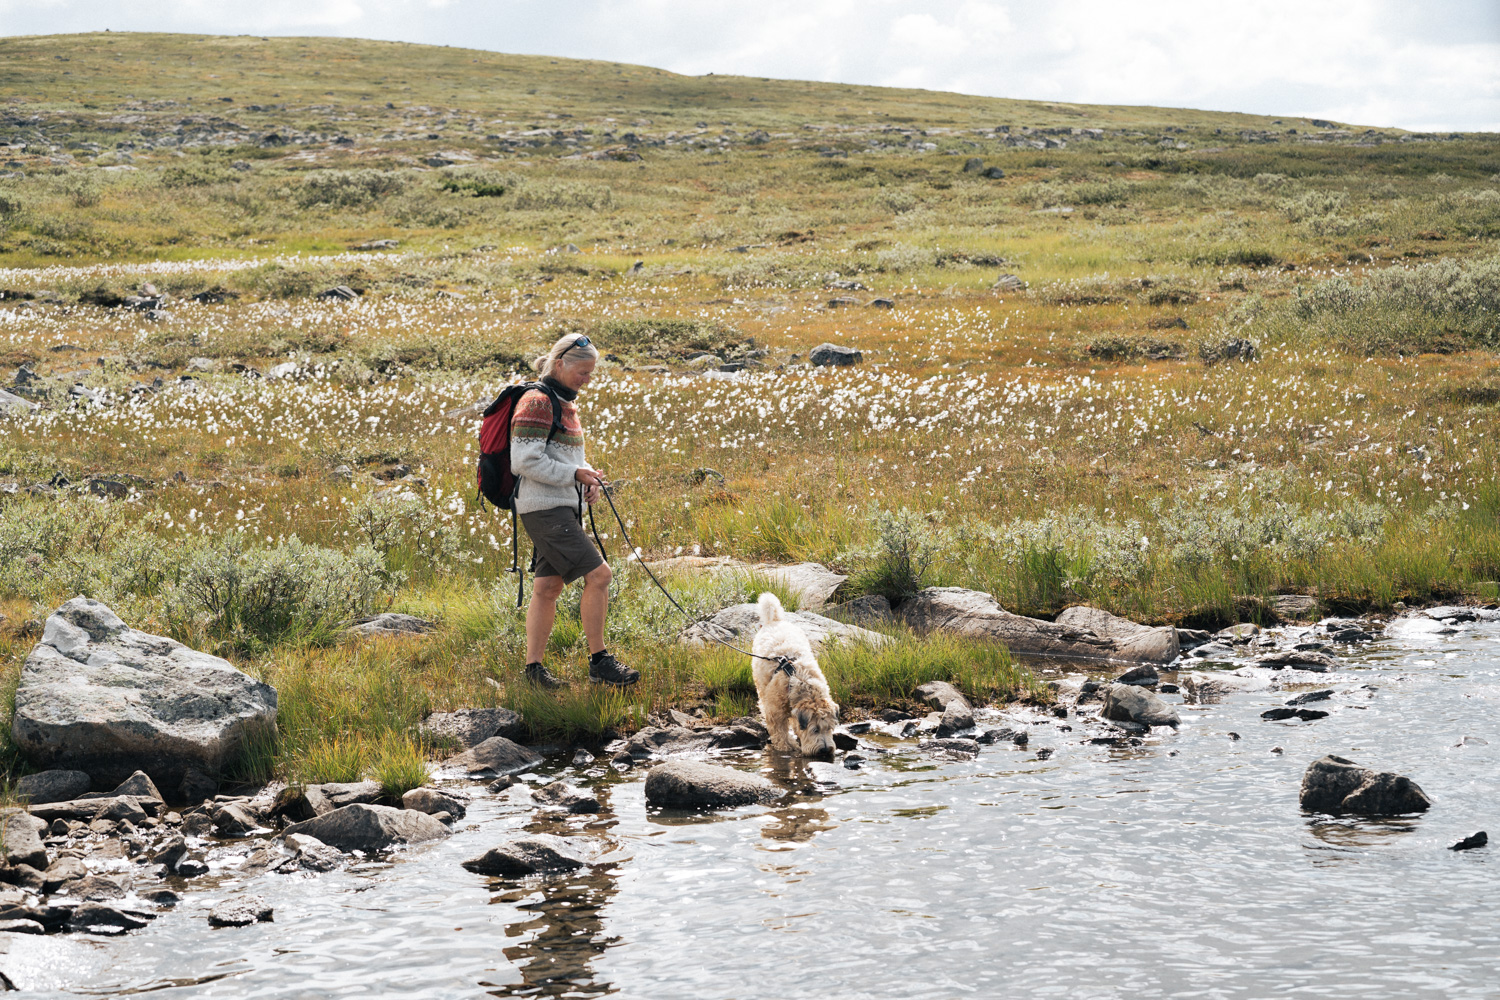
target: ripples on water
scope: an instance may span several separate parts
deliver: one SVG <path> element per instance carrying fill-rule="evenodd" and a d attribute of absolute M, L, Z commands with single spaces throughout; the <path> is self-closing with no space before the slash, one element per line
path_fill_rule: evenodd
<path fill-rule="evenodd" d="M 394 859 L 324 876 L 225 877 L 143 931 L 118 939 L 0 935 L 0 967 L 33 996 L 398 997 L 904 998 L 1024 995 L 1043 998 L 1500 997 L 1500 881 L 1490 848 L 1457 854 L 1446 847 L 1481 828 L 1500 836 L 1495 804 L 1500 801 L 1500 627 L 1491 623 L 1444 636 L 1416 631 L 1371 646 L 1334 680 L 1330 717 L 1311 723 L 1263 723 L 1258 714 L 1288 697 L 1284 692 L 1243 693 L 1215 706 L 1183 706 L 1183 727 L 1123 748 L 1087 744 L 1089 733 L 1033 717 L 1029 749 L 995 746 L 970 763 L 921 760 L 909 746 L 892 743 L 859 771 L 756 754 L 737 757 L 795 791 L 783 807 L 701 817 L 650 815 L 638 773 L 608 780 L 602 816 L 543 820 L 503 799 L 480 797 L 457 837 Z M 1423 817 L 1377 821 L 1303 816 L 1296 795 L 1306 763 L 1328 752 L 1413 776 L 1436 802 Z M 596 837 L 607 846 L 606 864 L 572 877 L 509 886 L 466 873 L 458 863 L 520 827 Z M 211 931 L 204 920 L 209 902 L 241 890 L 262 893 L 275 907 L 275 923 Z"/>

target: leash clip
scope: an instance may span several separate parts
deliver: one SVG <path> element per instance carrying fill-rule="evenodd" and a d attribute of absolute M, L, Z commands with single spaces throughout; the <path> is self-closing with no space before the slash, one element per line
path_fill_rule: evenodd
<path fill-rule="evenodd" d="M 795 665 L 793 661 L 786 657 L 782 656 L 777 658 L 778 662 L 777 670 L 784 673 L 790 678 L 795 676 Z"/>

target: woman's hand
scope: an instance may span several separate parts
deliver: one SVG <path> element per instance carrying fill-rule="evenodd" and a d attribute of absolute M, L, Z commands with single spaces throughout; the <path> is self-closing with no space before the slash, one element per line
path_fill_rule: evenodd
<path fill-rule="evenodd" d="M 575 480 L 585 486 L 584 498 L 587 503 L 593 504 L 599 499 L 602 489 L 605 484 L 605 479 L 601 471 L 580 467 L 575 472 Z"/>
<path fill-rule="evenodd" d="M 601 486 L 593 485 L 585 487 L 584 494 L 584 498 L 585 502 L 591 505 L 597 502 L 602 492 Z"/>

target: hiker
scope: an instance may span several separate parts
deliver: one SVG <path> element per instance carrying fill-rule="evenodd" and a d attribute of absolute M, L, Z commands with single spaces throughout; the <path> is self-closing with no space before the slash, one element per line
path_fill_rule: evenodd
<path fill-rule="evenodd" d="M 583 505 L 596 503 L 606 482 L 603 474 L 590 466 L 585 459 L 584 438 L 576 401 L 578 393 L 589 383 L 600 355 L 588 337 L 570 334 L 558 339 L 547 354 L 537 360 L 542 388 L 528 390 L 516 403 L 510 426 L 511 468 L 517 480 L 514 508 L 534 546 L 532 593 L 526 616 L 527 661 L 524 676 L 533 683 L 550 689 L 563 685 L 541 662 L 555 621 L 557 600 L 567 585 L 581 578 L 585 582 L 579 612 L 590 652 L 589 680 L 623 687 L 636 683 L 640 673 L 619 663 L 605 648 L 604 635 L 612 571 L 582 526 Z M 556 411 L 550 393 L 560 404 Z"/>

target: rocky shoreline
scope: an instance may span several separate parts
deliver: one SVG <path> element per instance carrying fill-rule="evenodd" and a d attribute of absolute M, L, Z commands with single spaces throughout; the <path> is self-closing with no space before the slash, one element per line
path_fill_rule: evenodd
<path fill-rule="evenodd" d="M 315 875 L 363 863 L 387 852 L 453 836 L 476 796 L 497 796 L 540 815 L 585 816 L 601 811 L 600 793 L 626 773 L 646 768 L 645 797 L 651 809 L 699 811 L 780 802 L 793 790 L 725 762 L 766 750 L 767 730 L 751 717 L 716 726 L 677 711 L 601 748 L 524 746 L 521 716 L 500 707 L 432 714 L 422 731 L 451 743 L 458 752 L 437 763 L 431 782 L 392 800 L 377 781 L 296 786 L 274 783 L 240 794 L 221 794 L 211 778 L 211 756 L 246 718 L 245 703 L 274 706 L 274 696 L 221 674 L 223 661 L 129 629 L 105 607 L 79 597 L 52 615 L 36 655 L 43 667 L 64 656 L 74 671 L 122 669 L 121 649 L 139 655 L 130 670 L 154 665 L 189 681 L 210 676 L 222 686 L 218 699 L 155 698 L 156 719 L 173 707 L 175 757 L 128 731 L 107 766 L 95 773 L 60 765 L 19 778 L 14 791 L 26 804 L 0 811 L 6 864 L 0 867 L 0 933 L 120 935 L 145 926 L 211 873 Z M 893 707 L 841 725 L 836 739 L 841 767 L 854 770 L 890 753 L 961 761 L 1006 748 L 1044 761 L 1053 751 L 1034 737 L 1119 747 L 1141 744 L 1154 728 L 1179 726 L 1177 707 L 1162 696 L 1180 695 L 1183 705 L 1209 705 L 1242 692 L 1288 691 L 1286 707 L 1261 714 L 1266 723 L 1309 725 L 1373 690 L 1342 674 L 1341 657 L 1384 635 L 1449 634 L 1472 623 L 1500 620 L 1498 609 L 1442 606 L 1390 620 L 1332 619 L 1273 631 L 1243 624 L 1215 633 L 1173 630 L 1180 652 L 1167 662 L 1122 665 L 1095 657 L 1079 661 L 1092 672 L 1069 672 L 1052 681 L 1056 704 L 1012 713 L 973 705 L 951 684 L 932 681 L 914 692 L 928 710 L 919 716 Z M 1342 758 L 1326 757 L 1309 765 L 1300 795 L 1302 808 L 1315 812 L 1386 815 L 1422 812 L 1431 801 L 1409 777 L 1367 770 Z M 510 878 L 583 868 L 606 851 L 588 838 L 521 833 L 479 852 L 463 866 L 485 877 Z M 1080 633 L 1129 644 L 1145 627 L 1080 607 L 1061 617 L 1053 638 L 1078 644 Z M 240 893 L 214 907 L 207 918 L 217 928 L 274 919 L 272 909 L 256 896 Z M 111 701 L 94 696 L 69 725 L 104 724 L 108 711 L 141 713 L 146 701 L 124 692 Z M 16 716 L 36 746 L 35 690 L 24 683 Z M 107 777 L 140 759 L 177 782 L 165 795 L 148 767 L 137 767 L 115 784 Z M 961 593 L 955 602 L 975 621 L 1008 621 Z M 105 759 L 97 733 L 74 744 L 91 760 Z M 59 744 L 42 742 L 42 761 L 66 757 Z M 939 592 L 922 605 L 953 608 L 956 598 Z M 1453 849 L 1482 847 L 1487 838 L 1478 833 Z"/>

